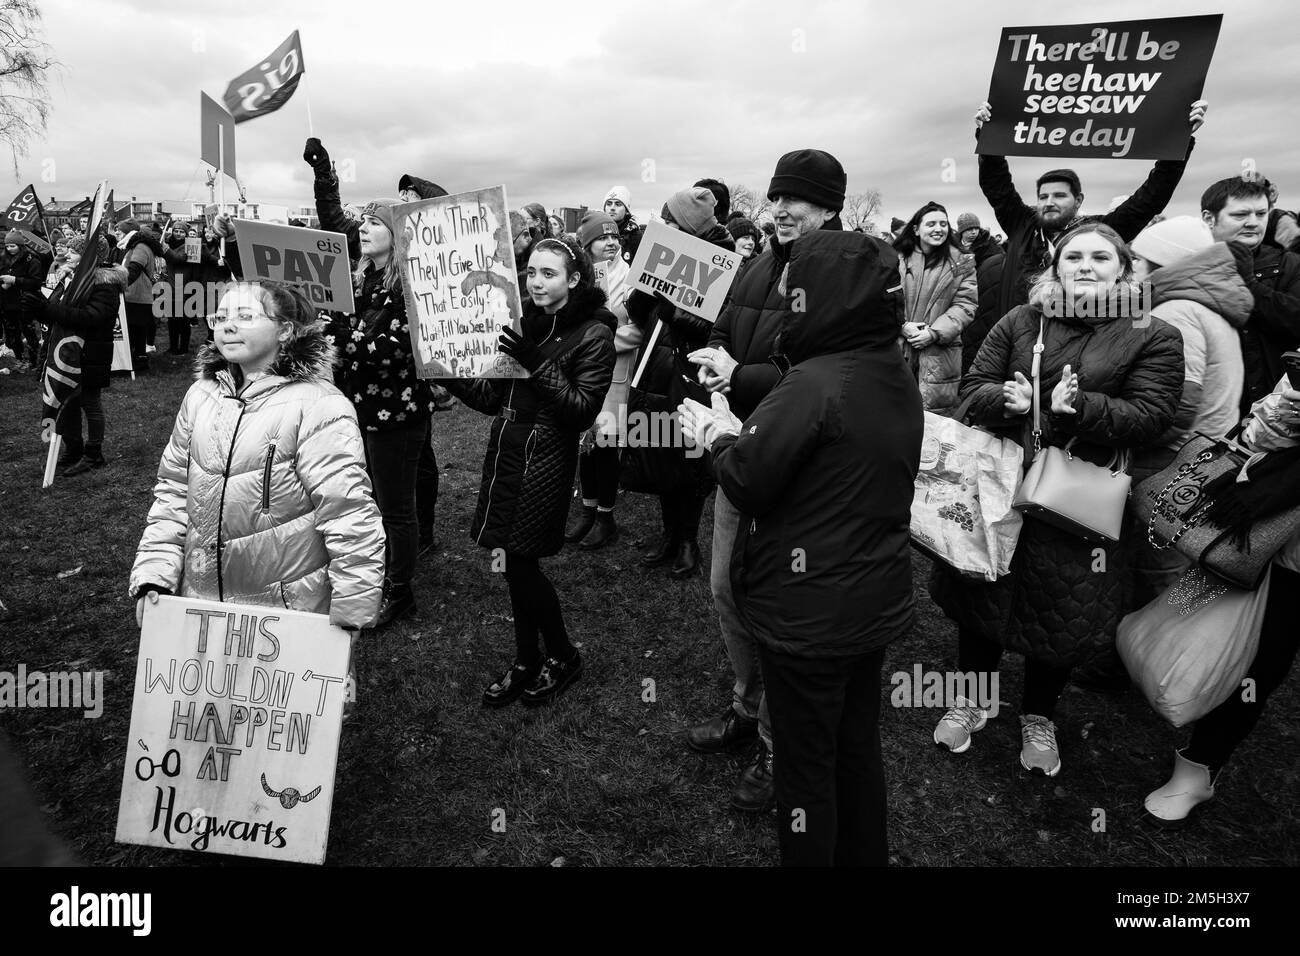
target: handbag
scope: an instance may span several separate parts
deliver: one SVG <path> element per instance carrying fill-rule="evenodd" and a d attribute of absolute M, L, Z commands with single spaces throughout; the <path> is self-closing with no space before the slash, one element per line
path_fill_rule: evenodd
<path fill-rule="evenodd" d="M 1117 631 L 1116 648 L 1131 677 L 1140 687 L 1153 709 L 1177 728 L 1199 719 L 1236 693 L 1255 658 L 1270 588 L 1266 565 L 1264 581 L 1255 592 L 1230 587 L 1197 568 L 1188 569 L 1178 581 L 1148 605 L 1124 617 Z"/>
<path fill-rule="evenodd" d="M 1023 450 L 1016 442 L 961 423 L 971 402 L 968 398 L 950 418 L 925 411 L 924 432 L 919 469 L 915 479 L 910 524 L 911 541 L 918 550 L 956 569 L 992 581 L 1008 572 L 1024 519 L 1010 506 L 1022 476 Z"/>
<path fill-rule="evenodd" d="M 1206 485 L 1226 472 L 1239 473 L 1250 455 L 1233 441 L 1239 428 L 1220 440 L 1197 433 L 1186 441 L 1168 467 L 1138 485 L 1134 495 L 1134 513 L 1138 519 L 1147 523 L 1148 542 L 1159 551 L 1174 547 L 1197 566 L 1242 589 L 1253 590 L 1259 587 L 1272 557 L 1282 550 L 1300 527 L 1300 506 L 1254 521 L 1244 542 L 1235 541 L 1232 532 L 1204 519 L 1213 501 L 1202 494 Z"/>
<path fill-rule="evenodd" d="M 1073 456 L 1070 450 L 1076 439 L 1072 438 L 1064 447 L 1041 447 L 1040 373 L 1043 344 L 1044 320 L 1040 318 L 1040 327 L 1032 362 L 1033 396 L 1033 437 L 1034 459 L 1017 492 L 1013 504 L 1015 509 L 1089 541 L 1117 542 L 1120 536 L 1131 479 L 1126 472 L 1128 463 L 1127 451 L 1116 451 L 1107 466 L 1099 466 Z"/>

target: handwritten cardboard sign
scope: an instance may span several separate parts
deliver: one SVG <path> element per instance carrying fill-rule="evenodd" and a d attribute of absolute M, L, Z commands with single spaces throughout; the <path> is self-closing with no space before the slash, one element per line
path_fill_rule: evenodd
<path fill-rule="evenodd" d="M 521 307 L 504 185 L 393 206 L 396 253 L 405 273 L 404 294 L 419 378 L 527 378 L 524 368 L 497 350 L 498 335 L 506 325 L 519 329 Z"/>
<path fill-rule="evenodd" d="M 156 606 L 146 601 L 116 833 L 117 842 L 321 864 L 324 860 L 332 803 L 350 637 L 321 615 L 281 609 L 161 596 Z"/>
<path fill-rule="evenodd" d="M 311 302 L 320 309 L 350 313 L 355 309 L 346 238 L 341 234 L 303 228 L 244 220 L 239 220 L 235 230 L 245 279 L 261 278 L 287 282 L 300 288 Z"/>
<path fill-rule="evenodd" d="M 647 226 L 636 255 L 631 264 L 628 281 L 630 289 L 663 294 L 685 311 L 711 322 L 716 321 L 728 291 L 739 270 L 743 257 L 659 222 L 651 222 Z"/>
<path fill-rule="evenodd" d="M 992 118 L 981 130 L 976 152 L 996 156 L 1010 155 L 1147 159 L 1183 159 L 1191 133 L 1187 120 L 1191 104 L 1200 98 L 1223 16 L 1213 15 L 1087 24 L 1003 28 L 989 94 Z"/>

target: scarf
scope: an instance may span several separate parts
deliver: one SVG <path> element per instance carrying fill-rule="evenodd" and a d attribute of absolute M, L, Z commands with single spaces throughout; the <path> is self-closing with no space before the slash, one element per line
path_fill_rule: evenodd
<path fill-rule="evenodd" d="M 1255 522 L 1271 517 L 1300 504 L 1300 446 L 1276 450 L 1251 459 L 1248 468 L 1244 467 L 1237 474 L 1230 471 L 1207 483 L 1202 495 L 1211 501 L 1204 516 L 1207 521 L 1232 533 L 1233 544 L 1245 551 L 1250 531 Z"/>

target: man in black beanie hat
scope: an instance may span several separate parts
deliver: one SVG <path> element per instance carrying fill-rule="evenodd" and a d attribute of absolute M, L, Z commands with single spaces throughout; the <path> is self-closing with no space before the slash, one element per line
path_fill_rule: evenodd
<path fill-rule="evenodd" d="M 725 392 L 737 417 L 746 419 L 780 379 L 784 371 L 774 361 L 776 334 L 792 313 L 792 303 L 782 282 L 798 239 L 818 230 L 842 231 L 839 213 L 844 203 L 847 181 L 843 166 L 831 155 L 821 150 L 805 149 L 787 153 L 778 160 L 768 191 L 776 234 L 765 251 L 746 265 L 714 327 L 708 347 L 691 354 L 690 359 L 700 366 L 701 381 L 713 391 Z M 755 639 L 738 610 L 731 583 L 731 552 L 742 517 L 720 487 L 715 498 L 711 586 L 721 625 L 722 636 L 736 677 L 731 705 L 722 714 L 689 730 L 687 743 L 698 752 L 722 752 L 760 740 L 756 760 L 745 769 L 732 796 L 732 806 L 745 811 L 767 812 L 774 804 L 772 733 Z"/>

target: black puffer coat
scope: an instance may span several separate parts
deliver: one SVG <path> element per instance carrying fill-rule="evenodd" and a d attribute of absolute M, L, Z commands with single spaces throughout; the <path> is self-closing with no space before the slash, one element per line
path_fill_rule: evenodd
<path fill-rule="evenodd" d="M 779 280 L 799 239 L 784 245 L 773 240 L 762 254 L 750 260 L 735 281 L 728 301 L 713 328 L 707 345 L 724 348 L 739 364 L 732 374 L 728 398 L 733 412 L 743 420 L 752 412 L 780 378 L 781 373 L 772 361 L 775 337 L 782 324 L 791 316 L 793 300 L 779 288 Z M 822 226 L 820 231 L 841 232 L 843 226 L 837 215 Z M 902 322 L 900 282 L 900 292 L 895 297 L 897 322 Z"/>
<path fill-rule="evenodd" d="M 613 315 L 604 308 L 606 294 L 596 287 L 572 297 L 556 315 L 549 315 L 531 302 L 524 304 L 523 336 L 539 346 L 544 361 L 528 379 L 445 380 L 443 384 L 469 407 L 496 417 L 491 427 L 471 536 L 480 546 L 526 557 L 545 557 L 561 551 L 572 480 L 577 466 L 580 435 L 594 424 L 612 380 L 614 364 Z"/>
<path fill-rule="evenodd" d="M 119 304 L 128 284 L 127 269 L 120 265 L 101 265 L 95 270 L 93 282 L 80 306 L 66 305 L 63 300 L 69 284 L 60 284 L 46 302 L 41 320 L 51 327 L 47 345 L 58 341 L 68 332 L 85 340 L 81 351 L 81 387 L 86 388 L 105 388 L 111 385 L 110 372 L 112 363 L 114 330 L 119 314 Z"/>
<path fill-rule="evenodd" d="M 793 366 L 747 418 L 740 436 L 719 438 L 712 449 L 718 483 L 742 514 L 730 567 L 735 597 L 751 633 L 773 651 L 804 657 L 836 657 L 871 652 L 906 634 L 912 625 L 914 600 L 909 540 L 910 511 L 924 428 L 920 391 L 896 345 L 897 317 L 894 294 L 885 291 L 897 283 L 897 258 L 889 244 L 859 233 L 818 231 L 793 244 L 787 288 L 806 290 L 806 311 L 789 313 L 780 333 L 781 348 Z"/>
<path fill-rule="evenodd" d="M 1000 285 L 1005 253 L 986 229 L 980 229 L 979 234 L 971 244 L 970 251 L 975 256 L 977 279 L 977 307 L 973 321 L 962 331 L 962 370 L 963 374 L 969 369 L 990 329 L 1004 313 L 999 310 Z"/>
<path fill-rule="evenodd" d="M 1256 247 L 1251 275 L 1246 282 L 1254 298 L 1254 306 L 1242 334 L 1242 354 L 1245 365 L 1245 387 L 1240 406 L 1243 417 L 1249 413 L 1252 404 L 1271 392 L 1275 384 L 1284 372 L 1281 356 L 1285 351 L 1300 348 L 1300 257 L 1272 246 L 1262 244 Z"/>
<path fill-rule="evenodd" d="M 1121 614 L 1122 586 L 1126 572 L 1123 541 L 1105 548 L 1027 516 L 1007 575 L 992 583 L 966 577 L 937 561 L 930 591 L 942 610 L 958 624 L 1008 648 L 1054 667 L 1072 666 L 1090 658 L 1114 638 Z M 1171 425 L 1181 397 L 1184 369 L 1182 338 L 1175 329 L 1156 319 L 1141 329 L 1124 318 L 1089 325 L 1082 319 L 1046 319 L 1040 390 L 1044 446 L 1061 446 L 1077 435 L 1074 455 L 1097 464 L 1107 463 L 1116 449 L 1138 449 L 1151 444 Z M 1031 379 L 1033 349 L 1038 336 L 1041 312 L 1021 305 L 996 323 L 962 385 L 961 400 L 971 399 L 967 420 L 1016 440 L 1026 447 L 1026 466 L 1030 465 L 1032 414 L 1008 420 L 1004 415 L 1003 384 L 1018 371 Z M 1051 395 L 1067 363 L 1080 377 L 1075 415 L 1051 414 Z"/>
<path fill-rule="evenodd" d="M 7 288 L 0 290 L 0 312 L 17 321 L 27 321 L 30 317 L 22 304 L 22 294 L 27 293 L 38 293 L 42 285 L 47 271 L 43 268 L 40 258 L 24 245 L 20 245 L 17 253 L 11 256 L 0 247 L 0 274 L 14 275 L 15 282 Z"/>

